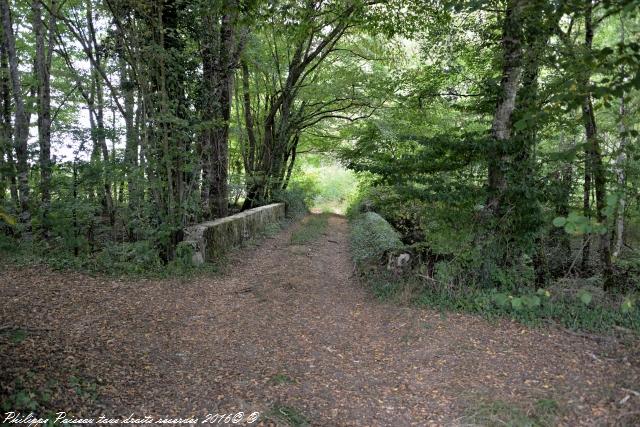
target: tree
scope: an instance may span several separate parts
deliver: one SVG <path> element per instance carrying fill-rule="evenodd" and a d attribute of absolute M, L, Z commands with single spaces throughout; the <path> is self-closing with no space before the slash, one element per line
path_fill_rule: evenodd
<path fill-rule="evenodd" d="M 247 76 L 247 67 L 243 71 L 245 124 L 249 142 L 248 151 L 245 150 L 245 165 L 248 177 L 247 195 L 242 209 L 254 207 L 263 200 L 269 199 L 275 190 L 281 189 L 286 180 L 287 163 L 295 161 L 295 153 L 301 132 L 305 125 L 305 120 L 321 119 L 341 110 L 333 108 L 331 104 L 311 106 L 311 112 L 307 113 L 308 105 L 303 102 L 298 103 L 300 93 L 316 70 L 336 48 L 338 42 L 353 23 L 353 17 L 356 11 L 356 4 L 345 5 L 340 2 L 329 2 L 325 4 L 310 2 L 297 9 L 286 9 L 282 6 L 275 4 L 274 9 L 269 11 L 271 36 L 276 40 L 276 33 L 285 33 L 288 37 L 281 47 L 277 40 L 270 45 L 274 64 L 274 74 L 267 77 L 276 85 L 272 93 L 267 95 L 264 101 L 264 114 L 262 118 L 261 141 L 257 143 Z"/>
<path fill-rule="evenodd" d="M 23 95 L 23 88 L 18 67 L 18 59 L 16 51 L 16 41 L 13 29 L 11 13 L 8 0 L 0 0 L 0 11 L 2 19 L 3 33 L 3 42 L 9 65 L 9 76 L 15 109 L 14 132 L 14 143 L 17 160 L 17 175 L 19 194 L 20 213 L 19 218 L 21 223 L 24 227 L 24 238 L 30 238 L 31 232 L 30 190 L 29 185 L 28 142 L 30 121 L 25 106 Z"/>
<path fill-rule="evenodd" d="M 202 15 L 201 44 L 203 71 L 202 118 L 205 127 L 202 133 L 201 142 L 203 179 L 202 190 L 203 217 L 208 218 L 212 215 L 216 217 L 226 216 L 228 212 L 228 151 L 229 127 L 235 71 L 240 65 L 240 56 L 246 39 L 246 28 L 241 28 L 239 4 L 237 0 L 226 0 L 222 3 L 205 1 L 202 6 Z"/>
<path fill-rule="evenodd" d="M 51 91 L 50 87 L 51 71 L 51 65 L 56 35 L 56 1 L 52 0 L 49 8 L 52 12 L 48 24 L 48 33 L 45 38 L 45 27 L 42 15 L 42 0 L 34 0 L 32 5 L 33 15 L 33 26 L 36 42 L 35 69 L 37 78 L 38 110 L 38 135 L 40 150 L 39 158 L 41 181 L 40 185 L 42 208 L 42 225 L 44 236 L 48 237 L 50 229 L 48 217 L 51 200 L 51 176 L 52 172 L 51 159 Z"/>

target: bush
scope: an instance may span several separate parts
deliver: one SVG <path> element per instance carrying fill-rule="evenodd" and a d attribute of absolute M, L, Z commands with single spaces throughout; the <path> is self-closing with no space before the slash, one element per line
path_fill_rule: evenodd
<path fill-rule="evenodd" d="M 293 183 L 285 190 L 278 191 L 274 196 L 274 202 L 285 202 L 287 217 L 293 219 L 301 217 L 309 213 L 309 207 L 317 193 L 315 187 L 309 183 L 303 184 L 296 182 Z"/>
<path fill-rule="evenodd" d="M 96 264 L 96 269 L 101 272 L 134 274 L 157 270 L 162 267 L 162 262 L 158 250 L 151 245 L 148 241 L 140 241 L 138 242 L 112 244 L 105 247 L 98 255 L 95 260 Z"/>
<path fill-rule="evenodd" d="M 624 310 L 624 302 L 615 305 L 610 301 L 603 301 L 597 305 L 590 298 L 586 300 L 580 292 L 576 295 L 564 295 L 541 288 L 536 291 L 530 289 L 512 293 L 502 292 L 497 289 L 483 289 L 475 287 L 454 290 L 448 289 L 436 282 L 423 284 L 421 294 L 416 298 L 417 303 L 437 308 L 479 314 L 485 317 L 508 317 L 528 325 L 545 325 L 549 322 L 556 322 L 570 329 L 606 332 L 611 330 L 613 326 L 619 326 L 640 332 L 640 310 L 634 307 L 630 310 Z"/>
<path fill-rule="evenodd" d="M 487 236 L 482 246 L 473 242 L 463 245 L 451 256 L 433 255 L 429 240 L 410 246 L 414 252 L 424 245 L 431 258 L 423 258 L 408 275 L 397 276 L 382 268 L 378 261 L 386 251 L 404 248 L 398 233 L 381 215 L 368 209 L 380 209 L 379 198 L 368 199 L 362 198 L 352 209 L 351 243 L 353 257 L 359 272 L 377 297 L 386 299 L 391 298 L 445 310 L 459 311 L 481 315 L 489 318 L 506 317 L 531 325 L 544 325 L 550 322 L 557 323 L 568 328 L 595 331 L 610 331 L 615 325 L 640 332 L 640 310 L 637 306 L 640 296 L 632 284 L 625 295 L 604 295 L 597 277 L 581 279 L 580 283 L 558 282 L 545 288 L 536 289 L 532 260 L 525 254 L 509 259 L 508 263 L 498 265 L 487 253 L 495 244 L 493 236 Z M 636 269 L 633 261 L 618 262 L 625 266 L 630 277 Z"/>
<path fill-rule="evenodd" d="M 182 241 L 177 245 L 175 253 L 175 258 L 173 261 L 176 266 L 184 268 L 190 268 L 193 264 L 193 256 L 195 251 L 193 245 L 189 242 Z"/>
<path fill-rule="evenodd" d="M 379 260 L 387 251 L 402 249 L 404 246 L 397 231 L 382 217 L 374 212 L 366 212 L 353 219 L 351 227 L 351 248 L 354 259 L 358 264 Z"/>

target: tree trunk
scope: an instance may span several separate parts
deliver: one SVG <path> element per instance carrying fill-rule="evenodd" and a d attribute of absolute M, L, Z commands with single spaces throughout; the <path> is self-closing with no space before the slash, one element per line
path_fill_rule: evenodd
<path fill-rule="evenodd" d="M 613 249 L 612 258 L 616 258 L 620 255 L 624 242 L 624 222 L 626 203 L 626 175 L 625 171 L 626 161 L 626 148 L 628 141 L 626 134 L 626 127 L 624 123 L 626 114 L 625 107 L 624 94 L 622 94 L 620 104 L 620 123 L 619 128 L 621 136 L 621 140 L 619 148 L 620 152 L 617 157 L 615 163 L 615 171 L 619 192 L 618 204 L 616 209 L 615 230 L 615 241 Z"/>
<path fill-rule="evenodd" d="M 95 100 L 94 113 L 95 125 L 94 129 L 95 137 L 94 142 L 95 144 L 94 149 L 98 150 L 102 155 L 103 191 L 105 213 L 108 218 L 110 226 L 113 228 L 115 221 L 115 213 L 112 193 L 111 190 L 111 172 L 109 151 L 106 140 L 106 130 L 104 124 L 104 100 L 103 79 L 100 73 L 102 65 L 102 55 L 97 41 L 93 19 L 93 12 L 91 1 L 86 0 L 86 19 L 90 48 L 93 54 L 94 60 L 91 64 L 92 66 L 92 74 L 91 72 L 93 94 L 92 99 Z"/>
<path fill-rule="evenodd" d="M 34 0 L 32 5 L 33 15 L 33 26 L 36 42 L 36 50 L 35 65 L 37 81 L 38 107 L 38 117 L 37 121 L 38 129 L 40 174 L 41 178 L 40 186 L 42 207 L 42 234 L 47 239 L 50 231 L 49 214 L 51 199 L 51 176 L 52 172 L 51 157 L 51 103 L 50 86 L 51 44 L 49 48 L 49 54 L 47 54 L 45 43 L 45 30 L 42 18 L 42 0 Z M 55 19 L 51 18 L 50 26 L 55 26 Z"/>
<path fill-rule="evenodd" d="M 6 158 L 6 162 L 3 169 L 2 178 L 8 181 L 11 199 L 11 205 L 19 209 L 19 201 L 17 187 L 15 164 L 13 154 L 13 142 L 11 116 L 11 97 L 8 65 L 6 51 L 4 47 L 4 43 L 0 43 L 0 95 L 2 107 L 0 123 L 1 127 L 0 132 L 0 140 L 3 146 L 2 153 Z M 3 183 L 3 192 L 5 187 Z"/>
<path fill-rule="evenodd" d="M 10 13 L 10 8 L 7 0 L 0 0 L 0 12 L 2 15 L 3 41 L 7 54 L 9 65 L 9 72 L 15 108 L 14 142 L 15 146 L 17 161 L 17 172 L 20 207 L 20 221 L 24 227 L 24 237 L 29 240 L 31 236 L 31 222 L 29 178 L 28 150 L 29 126 L 29 121 L 22 95 L 22 87 L 19 74 L 17 53 Z"/>
<path fill-rule="evenodd" d="M 587 93 L 583 101 L 582 109 L 582 113 L 585 129 L 587 146 L 589 151 L 590 165 L 595 190 L 596 212 L 596 218 L 599 223 L 606 227 L 607 225 L 607 219 L 604 212 L 606 201 L 606 178 L 599 138 L 597 131 L 596 120 L 590 92 L 588 92 L 590 75 L 587 75 L 584 81 Z M 611 257 L 611 252 L 609 235 L 608 230 L 600 237 L 600 257 L 603 265 L 604 285 L 605 289 L 611 288 L 613 275 Z M 592 20 L 592 15 L 593 9 L 592 0 L 586 0 L 585 15 L 585 45 L 587 52 L 591 52 L 592 48 L 594 32 Z M 588 194 L 586 175 L 585 176 L 585 195 Z"/>
<path fill-rule="evenodd" d="M 619 195 L 618 204 L 616 208 L 615 231 L 615 242 L 613 248 L 612 258 L 615 259 L 620 255 L 624 242 L 624 223 L 626 203 L 626 149 L 629 139 L 626 133 L 627 130 L 625 122 L 626 118 L 625 93 L 623 92 L 620 97 L 619 120 L 619 131 L 621 138 L 619 152 L 615 162 L 615 171 L 617 180 Z M 624 21 L 621 15 L 620 19 L 621 37 L 621 43 L 625 44 L 625 32 Z M 624 67 L 621 67 L 621 73 L 623 77 L 625 72 Z"/>
<path fill-rule="evenodd" d="M 591 173 L 592 155 L 591 150 L 591 146 L 587 143 L 584 150 L 584 171 L 583 194 L 583 215 L 587 218 L 591 218 L 591 205 L 590 201 L 591 189 L 591 182 L 592 178 Z M 582 272 L 587 272 L 590 264 L 590 254 L 591 238 L 589 234 L 583 235 L 582 244 L 581 267 Z"/>
<path fill-rule="evenodd" d="M 120 65 L 121 68 L 120 73 L 121 86 L 124 100 L 125 116 L 125 137 L 126 143 L 124 157 L 127 187 L 129 219 L 128 234 L 129 239 L 133 239 L 133 229 L 131 223 L 131 219 L 137 214 L 139 207 L 138 183 L 136 177 L 136 173 L 138 166 L 138 138 L 137 129 L 135 121 L 135 106 L 134 87 L 128 66 L 124 60 L 120 60 Z"/>
<path fill-rule="evenodd" d="M 95 76 L 95 84 L 94 88 L 97 101 L 95 108 L 95 126 L 94 130 L 96 134 L 95 140 L 96 148 L 102 156 L 103 188 L 103 195 L 105 203 L 105 213 L 108 218 L 110 226 L 114 226 L 115 222 L 115 215 L 113 199 L 111 188 L 111 176 L 110 169 L 111 169 L 109 152 L 106 137 L 106 130 L 104 122 L 104 97 L 102 84 L 98 76 Z"/>
<path fill-rule="evenodd" d="M 243 106 L 245 123 L 247 134 L 248 146 L 246 150 L 246 154 L 243 156 L 245 161 L 245 171 L 248 173 L 253 173 L 255 166 L 255 151 L 257 146 L 254 125 L 253 114 L 251 108 L 251 98 L 250 93 L 249 72 L 247 62 L 243 60 L 241 65 L 242 71 L 243 93 Z"/>
<path fill-rule="evenodd" d="M 239 64 L 239 58 L 243 45 L 243 40 L 238 35 L 238 5 L 236 0 L 226 0 L 221 5 L 220 11 L 209 6 L 204 12 L 202 50 L 203 74 L 205 91 L 204 98 L 203 119 L 206 125 L 202 138 L 203 160 L 203 186 L 209 186 L 202 193 L 206 213 L 220 218 L 228 215 L 228 135 L 235 71 Z"/>
<path fill-rule="evenodd" d="M 505 145 L 511 137 L 512 129 L 511 118 L 515 108 L 517 94 L 522 72 L 522 50 L 520 36 L 520 16 L 524 5 L 522 0 L 510 0 L 507 5 L 506 15 L 503 27 L 502 44 L 502 55 L 503 59 L 500 89 L 491 130 L 491 134 L 495 144 L 490 151 L 488 165 L 488 187 L 489 197 L 486 206 L 495 218 L 500 215 L 502 198 L 507 188 L 507 183 L 505 175 L 505 168 L 507 160 Z"/>
<path fill-rule="evenodd" d="M 286 190 L 289 184 L 295 163 L 296 158 L 297 148 L 299 141 L 299 136 L 300 135 L 296 134 L 291 152 L 289 163 L 286 172 L 283 182 L 282 189 Z"/>

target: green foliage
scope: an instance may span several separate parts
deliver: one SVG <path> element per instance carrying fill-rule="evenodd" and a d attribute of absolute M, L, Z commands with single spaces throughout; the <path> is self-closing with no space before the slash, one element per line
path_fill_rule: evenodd
<path fill-rule="evenodd" d="M 148 272 L 159 269 L 162 264 L 159 253 L 148 241 L 141 241 L 140 242 L 113 244 L 107 246 L 100 252 L 96 258 L 96 268 L 98 271 L 111 272 L 116 271 L 125 274 L 138 274 Z"/>
<path fill-rule="evenodd" d="M 27 332 L 23 330 L 19 329 L 15 329 L 10 332 L 10 339 L 12 343 L 17 344 L 21 343 L 23 341 L 27 338 Z"/>
<path fill-rule="evenodd" d="M 173 277 L 190 276 L 216 272 L 219 267 L 215 264 L 207 264 L 196 266 L 192 264 L 193 247 L 189 244 L 182 242 L 177 245 L 175 257 L 167 263 L 161 259 L 159 250 L 152 246 L 149 241 L 141 241 L 129 243 L 108 244 L 101 250 L 93 254 L 80 253 L 77 257 L 66 250 L 52 250 L 52 246 L 43 244 L 39 242 L 15 242 L 5 247 L 1 246 L 4 239 L 0 239 L 0 257 L 2 261 L 15 265 L 27 265 L 42 264 L 57 270 L 67 270 L 82 271 L 117 276 Z"/>
<path fill-rule="evenodd" d="M 589 218 L 575 212 L 571 212 L 567 217 L 560 216 L 553 219 L 553 225 L 559 228 L 563 228 L 566 233 L 576 236 L 593 233 L 603 234 L 607 232 L 607 227 L 603 224 L 599 223 L 593 218 Z"/>
<path fill-rule="evenodd" d="M 640 332 L 640 311 L 636 306 L 637 298 L 632 294 L 624 296 L 601 296 L 596 303 L 592 291 L 593 285 L 585 281 L 585 286 L 573 292 L 574 285 L 570 284 L 552 290 L 545 288 L 533 289 L 533 269 L 525 263 L 520 266 L 512 264 L 509 270 L 495 268 L 490 274 L 495 287 L 489 289 L 479 275 L 486 263 L 479 253 L 468 251 L 459 254 L 453 259 L 436 261 L 432 271 L 424 264 L 419 264 L 412 274 L 399 277 L 381 268 L 379 261 L 373 268 L 362 260 L 378 260 L 385 250 L 403 247 L 396 232 L 379 214 L 368 212 L 354 216 L 351 228 L 352 254 L 360 272 L 378 298 L 388 299 L 405 295 L 409 289 L 412 302 L 444 310 L 460 311 L 478 314 L 487 317 L 508 317 L 530 325 L 546 325 L 548 321 L 559 323 L 568 328 L 604 332 L 615 326 L 620 326 Z"/>
<path fill-rule="evenodd" d="M 350 239 L 352 255 L 357 264 L 372 262 L 377 263 L 387 251 L 402 249 L 404 246 L 397 231 L 381 216 L 374 212 L 366 212 L 352 219 L 351 226 Z"/>
<path fill-rule="evenodd" d="M 587 290 L 583 289 L 581 289 L 578 294 L 579 299 L 584 305 L 588 306 L 591 302 L 593 298 L 592 294 Z"/>
<path fill-rule="evenodd" d="M 625 301 L 618 305 L 612 301 L 603 301 L 597 305 L 593 305 L 591 295 L 585 290 L 574 296 L 550 293 L 546 290 L 531 291 L 514 294 L 479 288 L 448 289 L 440 284 L 436 283 L 432 285 L 423 285 L 415 300 L 419 303 L 442 309 L 461 311 L 478 314 L 488 317 L 509 317 L 529 325 L 545 326 L 547 321 L 557 322 L 568 328 L 602 332 L 609 331 L 614 326 L 620 326 L 640 332 L 640 310 L 635 309 L 625 310 Z"/>
<path fill-rule="evenodd" d="M 86 400 L 95 401 L 98 397 L 97 387 L 97 383 L 92 378 L 82 377 L 73 375 L 69 377 L 69 385 L 82 400 Z"/>
<path fill-rule="evenodd" d="M 4 211 L 2 207 L 0 207 L 0 225 L 3 222 L 8 225 L 15 225 L 16 223 L 16 219 L 11 215 Z"/>
<path fill-rule="evenodd" d="M 322 163 L 316 166 L 310 164 L 303 167 L 300 173 L 305 177 L 313 179 L 316 183 L 315 188 L 317 193 L 312 202 L 313 208 L 324 212 L 331 212 L 341 214 L 345 212 L 348 204 L 354 196 L 357 186 L 357 181 L 354 173 L 337 164 L 328 164 Z"/>
<path fill-rule="evenodd" d="M 176 253 L 175 257 L 173 261 L 176 266 L 183 268 L 188 268 L 193 266 L 193 256 L 195 252 L 194 248 L 192 244 L 187 242 L 180 242 L 176 247 Z"/>
<path fill-rule="evenodd" d="M 310 422 L 306 416 L 299 410 L 291 406 L 284 405 L 280 404 L 275 404 L 271 409 L 265 416 L 268 419 L 275 419 L 284 422 L 288 425 L 292 427 L 305 427 L 310 425 Z"/>
<path fill-rule="evenodd" d="M 292 378 L 285 374 L 277 374 L 272 377 L 270 381 L 274 384 L 277 385 L 294 383 L 296 381 L 292 379 Z"/>
<path fill-rule="evenodd" d="M 308 214 L 311 204 L 318 193 L 315 180 L 311 179 L 304 179 L 291 183 L 286 190 L 280 190 L 274 193 L 274 201 L 285 203 L 286 209 L 286 214 L 288 218 L 296 219 Z"/>
<path fill-rule="evenodd" d="M 43 415 L 41 418 L 46 418 L 49 413 L 47 410 L 49 406 L 52 396 L 52 391 L 50 387 L 54 381 L 49 381 L 46 385 L 37 388 L 29 385 L 35 374 L 31 371 L 27 371 L 24 375 L 16 378 L 10 382 L 5 383 L 6 389 L 2 391 L 8 392 L 0 403 L 0 410 L 5 412 L 12 411 L 34 412 L 34 414 Z M 52 418 L 45 426 L 53 426 Z"/>

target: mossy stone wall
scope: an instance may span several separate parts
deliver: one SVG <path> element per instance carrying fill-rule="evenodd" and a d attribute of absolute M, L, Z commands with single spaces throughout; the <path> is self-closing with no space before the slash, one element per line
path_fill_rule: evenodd
<path fill-rule="evenodd" d="M 245 241 L 255 237 L 264 230 L 267 225 L 281 221 L 285 216 L 285 203 L 276 203 L 252 209 L 230 216 L 192 226 L 185 229 L 185 241 L 193 245 L 194 249 L 193 262 L 197 264 L 217 259 L 229 249 L 238 245 Z"/>

